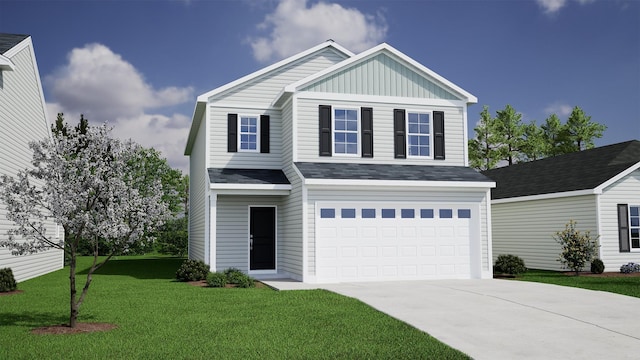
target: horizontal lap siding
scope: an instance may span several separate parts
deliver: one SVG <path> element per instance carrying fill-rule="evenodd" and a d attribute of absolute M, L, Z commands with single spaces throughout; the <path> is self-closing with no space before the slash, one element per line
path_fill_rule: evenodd
<path fill-rule="evenodd" d="M 205 241 L 208 241 L 208 236 L 205 236 L 205 225 L 208 220 L 205 217 L 205 210 L 208 205 L 207 190 L 208 185 L 205 160 L 205 125 L 206 121 L 202 119 L 199 130 L 195 140 L 190 158 L 190 179 L 189 216 L 189 258 L 201 260 L 205 260 Z"/>
<path fill-rule="evenodd" d="M 2 86 L 0 86 L 0 175 L 16 176 L 17 171 L 31 166 L 32 152 L 28 146 L 29 141 L 41 140 L 49 136 L 48 124 L 45 114 L 45 105 L 42 101 L 37 81 L 38 74 L 34 69 L 35 65 L 32 60 L 32 47 L 26 47 L 10 58 L 17 68 L 13 71 L 1 71 Z M 0 248 L 0 268 L 11 267 L 17 281 L 22 281 L 63 268 L 63 251 L 54 250 L 26 256 L 11 256 L 11 251 L 5 248 Z M 13 223 L 6 219 L 6 206 L 0 202 L 0 241 L 8 239 L 7 230 L 13 227 Z M 62 229 L 59 233 L 53 220 L 45 222 L 48 234 L 57 241 L 63 238 Z M 34 184 L 41 185 L 40 181 Z M 55 234 L 61 235 L 58 239 Z"/>
<path fill-rule="evenodd" d="M 619 271 L 621 265 L 631 262 L 640 263 L 640 251 L 635 251 L 623 253 L 619 252 L 618 224 L 617 213 L 617 204 L 624 204 L 640 206 L 640 170 L 636 170 L 605 189 L 600 197 L 601 235 L 600 239 L 602 259 L 605 265 L 605 271 Z"/>
<path fill-rule="evenodd" d="M 461 107 L 399 105 L 391 103 L 359 102 L 347 101 L 330 101 L 319 99 L 307 99 L 302 92 L 298 101 L 297 137 L 298 161 L 341 162 L 375 163 L 380 164 L 442 165 L 464 166 L 464 148 L 466 144 L 464 137 L 464 124 L 462 111 Z M 369 158 L 341 156 L 319 157 L 318 126 L 319 122 L 318 105 L 330 105 L 334 107 L 345 107 L 350 108 L 373 107 L 373 131 L 374 137 L 373 146 L 374 158 Z M 416 158 L 398 159 L 394 158 L 394 144 L 393 111 L 397 108 L 426 112 L 441 111 L 445 112 L 445 160 L 421 159 Z M 433 145 L 433 135 L 430 143 Z"/>
<path fill-rule="evenodd" d="M 367 191 L 352 189 L 344 189 L 342 190 L 309 190 L 307 207 L 308 235 L 308 270 L 311 275 L 315 275 L 315 235 L 316 203 L 328 201 L 341 202 L 375 202 L 408 203 L 476 203 L 480 204 L 481 246 L 483 252 L 482 263 L 482 271 L 488 271 L 488 236 L 486 225 L 487 221 L 486 204 L 486 192 L 449 191 L 443 190 L 439 191 L 393 190 L 384 189 Z"/>
<path fill-rule="evenodd" d="M 572 197 L 499 204 L 492 204 L 492 222 L 493 256 L 494 260 L 501 254 L 510 254 L 519 256 L 524 260 L 527 267 L 536 269 L 561 270 L 561 263 L 557 261 L 560 251 L 560 246 L 554 239 L 555 233 L 565 229 L 565 224 L 572 219 L 577 222 L 577 228 L 582 231 L 590 230 L 593 237 L 597 236 L 596 207 L 596 195 L 585 195 Z"/>

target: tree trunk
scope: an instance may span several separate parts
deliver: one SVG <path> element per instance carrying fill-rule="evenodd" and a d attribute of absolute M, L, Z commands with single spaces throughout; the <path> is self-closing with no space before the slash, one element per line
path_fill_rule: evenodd
<path fill-rule="evenodd" d="M 78 307 L 76 301 L 76 283 L 75 279 L 76 273 L 76 255 L 74 251 L 70 257 L 70 273 L 69 277 L 70 281 L 70 307 L 69 326 L 75 329 L 77 320 L 78 312 Z"/>

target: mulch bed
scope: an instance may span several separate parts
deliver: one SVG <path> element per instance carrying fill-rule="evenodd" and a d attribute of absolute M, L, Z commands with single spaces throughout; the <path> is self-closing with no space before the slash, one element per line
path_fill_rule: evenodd
<path fill-rule="evenodd" d="M 19 294 L 24 292 L 24 290 L 13 290 L 15 291 L 4 292 L 0 292 L 0 296 L 6 296 L 10 295 Z"/>
<path fill-rule="evenodd" d="M 198 287 L 208 287 L 206 280 L 202 280 L 200 281 L 191 281 L 187 283 L 191 285 Z M 266 285 L 259 281 L 255 281 L 255 288 L 262 288 L 267 287 Z M 235 288 L 238 287 L 234 284 L 228 284 L 224 287 L 227 288 Z"/>
<path fill-rule="evenodd" d="M 66 324 L 64 324 L 49 326 L 33 329 L 30 333 L 37 334 L 70 334 L 87 333 L 108 331 L 117 328 L 117 325 L 113 324 L 105 323 L 77 323 L 75 328 L 71 328 Z"/>
<path fill-rule="evenodd" d="M 596 274 L 589 272 L 581 272 L 580 271 L 579 276 L 591 277 L 600 277 L 604 278 L 611 277 L 640 277 L 640 272 L 631 273 L 625 274 L 626 273 L 616 272 L 604 272 L 601 274 Z M 575 276 L 575 272 L 564 272 L 565 275 L 570 276 Z"/>

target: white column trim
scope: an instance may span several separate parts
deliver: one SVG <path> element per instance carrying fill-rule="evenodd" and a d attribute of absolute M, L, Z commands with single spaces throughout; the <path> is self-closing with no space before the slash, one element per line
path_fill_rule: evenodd
<path fill-rule="evenodd" d="M 211 271 L 216 271 L 216 240 L 217 218 L 217 193 L 212 191 L 211 190 L 209 197 L 209 237 L 209 241 L 207 242 L 209 246 L 207 253 L 208 258 Z"/>

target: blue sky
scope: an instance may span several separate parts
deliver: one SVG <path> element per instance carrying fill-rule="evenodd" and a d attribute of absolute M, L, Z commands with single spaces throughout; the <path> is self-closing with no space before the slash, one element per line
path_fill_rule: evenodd
<path fill-rule="evenodd" d="M 160 149 L 173 166 L 186 170 L 189 161 L 182 155 L 197 95 L 201 94 L 330 38 L 357 53 L 384 41 L 478 97 L 479 103 L 469 108 L 469 129 L 471 134 L 483 105 L 489 105 L 492 114 L 510 104 L 529 122 L 535 120 L 539 125 L 551 113 L 557 113 L 564 122 L 573 105 L 581 106 L 593 120 L 608 125 L 603 138 L 596 141 L 598 146 L 640 138 L 640 2 L 635 0 L 397 1 L 333 1 L 277 0 L 235 1 L 142 1 L 16 1 L 0 0 L 0 32 L 32 34 L 49 113 L 65 112 L 67 120 L 75 123 L 82 112 L 94 123 L 108 121 L 117 136 L 130 137 L 142 144 Z"/>

